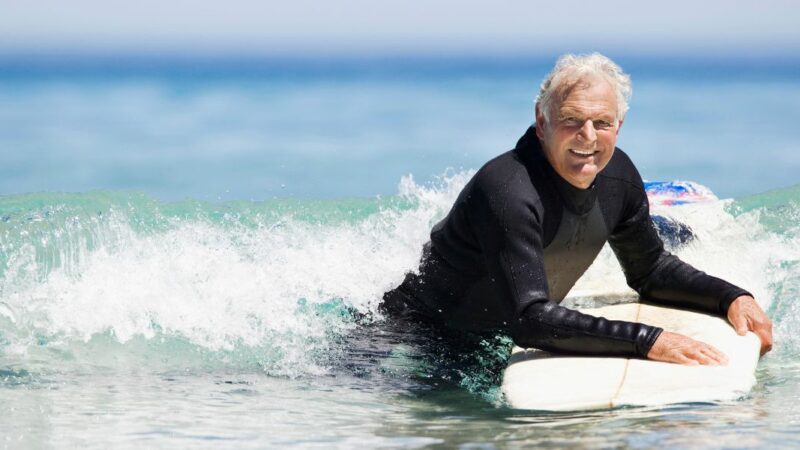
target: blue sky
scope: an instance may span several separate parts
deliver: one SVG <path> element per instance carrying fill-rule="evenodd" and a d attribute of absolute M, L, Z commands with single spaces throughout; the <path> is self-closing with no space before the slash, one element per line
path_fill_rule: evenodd
<path fill-rule="evenodd" d="M 778 1 L 673 0 L 666 2 L 611 0 L 596 2 L 540 2 L 529 0 L 431 0 L 421 1 L 399 0 L 273 1 L 239 0 L 220 1 L 160 0 L 50 0 L 22 1 L 0 0 L 0 52 L 51 52 L 56 51 L 134 53 L 164 52 L 269 54 L 274 55 L 399 54 L 515 54 L 548 53 L 580 48 L 651 53 L 674 53 L 713 52 L 732 55 L 745 53 L 796 54 L 800 46 L 800 1 Z"/>

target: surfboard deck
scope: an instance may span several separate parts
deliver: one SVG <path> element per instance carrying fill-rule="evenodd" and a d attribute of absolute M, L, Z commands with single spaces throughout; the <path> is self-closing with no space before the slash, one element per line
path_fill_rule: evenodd
<path fill-rule="evenodd" d="M 755 383 L 755 369 L 759 359 L 760 341 L 754 333 L 738 336 L 725 319 L 704 314 L 637 303 L 630 303 L 593 309 L 580 309 L 585 313 L 610 319 L 640 322 L 677 332 L 713 345 L 730 357 L 727 366 L 688 366 L 638 359 L 559 356 L 540 350 L 515 347 L 503 377 L 502 390 L 508 404 L 513 408 L 554 411 L 568 411 L 602 409 L 624 406 L 649 406 L 678 403 L 724 401 L 736 399 L 746 394 Z"/>

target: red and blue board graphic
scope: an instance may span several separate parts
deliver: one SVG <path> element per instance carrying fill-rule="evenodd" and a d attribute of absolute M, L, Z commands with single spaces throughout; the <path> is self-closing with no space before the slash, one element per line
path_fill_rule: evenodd
<path fill-rule="evenodd" d="M 697 183 L 689 181 L 659 181 L 657 182 L 644 182 L 645 189 L 651 206 L 659 205 L 664 206 L 669 206 L 686 204 L 718 200 L 718 199 L 709 188 Z"/>

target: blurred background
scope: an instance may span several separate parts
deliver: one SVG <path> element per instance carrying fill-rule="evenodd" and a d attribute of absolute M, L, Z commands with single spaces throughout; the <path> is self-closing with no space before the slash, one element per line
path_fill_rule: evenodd
<path fill-rule="evenodd" d="M 652 447 L 654 442 L 667 447 L 799 447 L 800 355 L 800 147 L 796 139 L 800 114 L 800 2 L 707 0 L 568 2 L 441 0 L 231 1 L 0 0 L 0 418 L 0 441 L 13 448 L 283 448 L 291 446 L 334 448 L 504 447 Z M 499 385 L 511 343 L 499 337 L 462 361 L 383 327 L 377 304 L 417 266 L 432 225 L 445 215 L 473 170 L 513 146 L 531 123 L 539 83 L 563 52 L 604 52 L 631 74 L 635 90 L 618 145 L 631 155 L 646 180 L 693 180 L 734 201 L 654 207 L 653 211 L 690 226 L 697 240 L 673 251 L 685 261 L 752 291 L 774 319 L 776 348 L 761 364 L 753 394 L 740 402 L 557 416 L 503 408 Z M 630 293 L 608 247 L 574 291 L 619 299 Z"/>
<path fill-rule="evenodd" d="M 561 53 L 602 51 L 633 76 L 634 96 L 618 145 L 631 155 L 647 180 L 689 179 L 705 184 L 722 197 L 734 197 L 797 184 L 800 164 L 796 133 L 800 110 L 800 5 L 791 1 L 677 1 L 659 3 L 613 0 L 600 3 L 507 1 L 492 3 L 467 0 L 394 1 L 342 0 L 334 2 L 233 0 L 226 3 L 188 0 L 123 2 L 94 0 L 17 2 L 0 2 L 0 196 L 45 191 L 140 190 L 161 200 L 260 200 L 281 197 L 341 198 L 396 194 L 400 177 L 411 174 L 418 183 L 481 166 L 488 159 L 512 147 L 530 123 L 538 84 Z"/>

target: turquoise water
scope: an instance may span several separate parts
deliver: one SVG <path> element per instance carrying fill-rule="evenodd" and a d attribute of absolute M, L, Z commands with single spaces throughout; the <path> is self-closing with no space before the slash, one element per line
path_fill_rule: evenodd
<path fill-rule="evenodd" d="M 508 409 L 497 392 L 500 362 L 508 353 L 507 340 L 487 342 L 460 374 L 445 373 L 436 366 L 447 362 L 447 356 L 424 354 L 423 345 L 387 331 L 375 308 L 381 292 L 399 283 L 405 271 L 413 268 L 431 223 L 443 215 L 469 174 L 461 172 L 435 186 L 420 186 L 406 178 L 398 195 L 378 199 L 324 200 L 280 200 L 261 202 L 161 202 L 144 194 L 117 192 L 18 195 L 0 198 L 0 281 L 0 393 L 2 397 L 0 431 L 8 448 L 66 446 L 258 448 L 293 444 L 305 447 L 426 447 L 479 443 L 486 446 L 685 447 L 742 447 L 798 445 L 800 384 L 799 341 L 794 332 L 800 319 L 795 300 L 800 289 L 800 241 L 797 227 L 800 202 L 797 186 L 737 200 L 663 208 L 659 210 L 691 225 L 699 242 L 678 252 L 685 260 L 752 288 L 775 321 L 777 348 L 759 364 L 757 385 L 749 396 L 737 402 L 626 409 L 572 414 L 546 414 Z M 627 291 L 607 249 L 576 288 L 619 294 Z M 357 320 L 354 310 L 369 315 Z"/>
<path fill-rule="evenodd" d="M 795 172 L 799 167 L 789 131 L 797 116 L 799 81 L 790 75 L 709 73 L 689 83 L 692 72 L 642 73 L 622 143 L 649 179 L 696 179 L 730 200 L 655 209 L 690 225 L 699 239 L 676 252 L 696 266 L 752 289 L 775 322 L 776 348 L 759 363 L 756 385 L 748 397 L 732 402 L 555 414 L 511 410 L 498 394 L 499 372 L 510 344 L 499 336 L 454 366 L 453 355 L 431 352 L 431 344 L 392 329 L 375 310 L 382 293 L 400 282 L 405 272 L 414 269 L 431 225 L 444 216 L 474 167 L 511 144 L 526 126 L 536 74 L 462 68 L 412 75 L 365 74 L 356 70 L 327 78 L 317 71 L 305 76 L 191 75 L 160 71 L 6 73 L 0 86 L 0 151 L 3 157 L 0 206 L 0 440 L 5 448 L 155 448 L 374 447 L 405 448 L 627 447 L 712 448 L 797 447 L 800 443 L 800 340 L 795 331 L 800 323 L 800 189 Z M 611 253 L 606 249 L 576 288 L 616 296 L 629 293 Z"/>
<path fill-rule="evenodd" d="M 451 60 L 283 61 L 83 60 L 77 57 L 61 61 L 0 60 L 0 194 L 48 191 L 143 190 L 159 199 L 250 200 L 291 197 L 318 198 L 363 197 L 395 194 L 401 177 L 412 173 L 418 181 L 430 181 L 451 167 L 457 171 L 480 167 L 486 160 L 512 147 L 532 121 L 534 96 L 553 60 Z M 797 184 L 800 161 L 792 134 L 800 109 L 800 60 L 711 61 L 620 58 L 620 63 L 633 74 L 634 94 L 618 145 L 630 153 L 646 177 L 655 180 L 690 179 L 711 187 L 720 197 L 730 198 Z"/>

